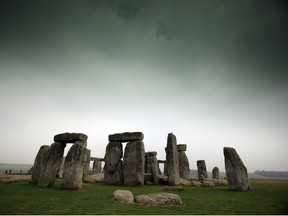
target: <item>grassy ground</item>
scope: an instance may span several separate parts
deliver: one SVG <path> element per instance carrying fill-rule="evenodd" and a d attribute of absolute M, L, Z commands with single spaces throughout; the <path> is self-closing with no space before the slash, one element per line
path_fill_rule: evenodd
<path fill-rule="evenodd" d="M 180 207 L 171 206 L 165 207 L 149 206 L 145 206 L 137 204 L 130 204 L 118 203 L 112 199 L 112 193 L 117 189 L 129 189 L 135 196 L 137 195 L 158 192 L 162 192 L 163 186 L 126 187 L 122 186 L 110 186 L 103 184 L 84 184 L 84 188 L 79 191 L 62 190 L 60 186 L 60 180 L 57 180 L 55 186 L 51 188 L 40 188 L 34 185 L 27 183 L 0 184 L 0 214 L 96 214 L 145 214 L 154 214 L 158 215 L 163 214 L 261 214 L 288 214 L 288 181 L 266 181 L 264 180 L 251 182 L 253 188 L 253 192 L 236 192 L 228 191 L 226 187 L 202 188 L 204 187 L 185 187 L 184 191 L 174 192 L 180 195 L 184 204 Z"/>

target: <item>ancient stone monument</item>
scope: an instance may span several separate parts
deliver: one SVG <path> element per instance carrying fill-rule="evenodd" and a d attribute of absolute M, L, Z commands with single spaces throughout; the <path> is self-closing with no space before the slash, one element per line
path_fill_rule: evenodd
<path fill-rule="evenodd" d="M 145 158 L 145 154 L 144 145 L 143 141 L 130 141 L 126 146 L 125 148 L 123 164 L 124 185 L 130 186 L 143 185 L 144 185 L 144 180 Z"/>
<path fill-rule="evenodd" d="M 220 177 L 219 172 L 219 168 L 218 167 L 214 167 L 212 170 L 212 178 L 215 179 L 219 179 Z"/>
<path fill-rule="evenodd" d="M 167 138 L 166 157 L 166 162 L 168 178 L 168 184 L 172 186 L 174 185 L 178 185 L 180 184 L 179 179 L 179 165 L 177 147 L 177 142 L 176 137 L 173 133 L 169 133 Z"/>
<path fill-rule="evenodd" d="M 123 150 L 122 143 L 113 141 L 109 142 L 106 148 L 106 151 L 104 159 L 105 160 L 104 173 L 104 180 L 106 184 L 115 185 L 123 185 L 124 180 L 123 177 L 123 163 L 122 159 L 123 155 Z"/>
<path fill-rule="evenodd" d="M 229 185 L 229 189 L 231 190 L 238 191 L 249 191 L 251 190 L 251 186 L 248 180 L 248 175 L 247 170 L 240 157 L 234 148 L 226 147 L 224 147 L 225 167 L 226 173 L 226 177 Z"/>
<path fill-rule="evenodd" d="M 203 180 L 206 178 L 208 178 L 208 174 L 207 172 L 205 160 L 199 160 L 197 161 L 198 175 L 198 179 L 202 181 Z"/>
<path fill-rule="evenodd" d="M 93 161 L 93 165 L 91 174 L 97 174 L 102 172 L 102 162 L 103 162 L 106 160 L 103 158 L 90 157 L 90 161 Z"/>
<path fill-rule="evenodd" d="M 189 162 L 187 156 L 185 152 L 187 149 L 187 145 L 185 144 L 181 144 L 177 145 L 178 156 L 179 164 L 179 177 L 188 180 L 190 177 L 190 173 Z"/>
<path fill-rule="evenodd" d="M 49 146 L 41 146 L 35 159 L 34 164 L 34 169 L 31 180 L 31 183 L 33 183 L 43 187 L 48 187 L 53 185 L 55 181 L 56 176 L 58 173 L 63 162 L 63 156 L 65 147 L 67 143 L 74 143 L 70 150 L 69 149 L 68 155 L 74 145 L 80 145 L 84 149 L 83 152 L 84 152 L 86 161 L 85 162 L 78 158 L 79 154 L 72 154 L 73 156 L 68 159 L 66 158 L 63 166 L 70 167 L 70 170 L 77 169 L 78 165 L 73 166 L 73 165 L 68 166 L 69 162 L 73 161 L 73 164 L 76 164 L 75 161 L 80 160 L 83 167 L 85 166 L 87 167 L 87 157 L 89 150 L 86 149 L 87 143 L 87 135 L 80 133 L 64 133 L 54 136 L 54 143 Z M 74 175 L 69 177 L 69 181 L 73 181 L 79 177 Z M 81 174 L 81 182 L 83 177 L 84 171 L 84 167 Z M 63 179 L 65 174 L 65 169 L 64 167 L 63 174 Z M 67 173 L 65 178 L 67 179 Z M 70 188 L 73 189 L 78 189 L 76 188 Z M 63 187 L 63 181 L 62 184 Z"/>
<path fill-rule="evenodd" d="M 154 152 L 146 152 L 145 155 L 145 173 L 149 174 L 151 175 L 151 179 L 152 183 L 157 184 L 159 184 L 159 176 L 158 178 L 159 170 L 159 166 L 158 161 L 156 155 L 157 157 L 157 152 L 153 151 Z"/>
<path fill-rule="evenodd" d="M 122 133 L 112 134 L 108 136 L 109 142 L 106 148 L 105 159 L 105 164 L 104 168 L 105 172 L 105 181 L 107 184 L 124 185 L 134 186 L 139 185 L 144 185 L 145 155 L 144 144 L 143 142 L 144 136 L 142 132 L 134 132 L 132 133 L 128 132 Z M 122 142 L 128 142 L 125 148 L 124 157 L 123 156 Z M 123 163 L 122 160 L 122 156 L 123 158 Z"/>

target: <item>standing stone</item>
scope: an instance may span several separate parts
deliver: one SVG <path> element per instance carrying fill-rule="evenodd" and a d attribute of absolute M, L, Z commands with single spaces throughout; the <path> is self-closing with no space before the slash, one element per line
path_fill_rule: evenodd
<path fill-rule="evenodd" d="M 63 157 L 61 163 L 57 176 L 58 178 L 62 178 L 63 174 L 64 168 L 65 157 Z"/>
<path fill-rule="evenodd" d="M 185 152 L 187 148 L 187 145 L 185 144 L 181 144 L 177 145 L 178 154 L 179 166 L 179 177 L 188 180 L 190 177 L 190 171 L 189 162 L 187 156 Z"/>
<path fill-rule="evenodd" d="M 53 186 L 55 181 L 56 176 L 60 168 L 62 159 L 63 159 L 64 150 L 66 146 L 66 144 L 56 142 L 56 143 L 51 144 L 49 148 L 45 152 L 42 162 L 43 166 L 43 169 L 41 169 L 41 174 L 39 178 L 38 185 L 38 186 L 45 187 Z"/>
<path fill-rule="evenodd" d="M 240 157 L 234 148 L 226 147 L 224 147 L 225 167 L 226 173 L 226 177 L 229 185 L 229 189 L 231 190 L 238 191 L 249 191 L 251 190 L 251 186 L 248 180 L 248 175 L 247 170 Z"/>
<path fill-rule="evenodd" d="M 159 166 L 158 161 L 156 156 L 157 154 L 157 152 L 146 152 L 145 155 L 146 160 L 145 167 L 145 172 L 152 175 L 152 180 L 154 184 L 159 184 L 159 180 L 158 175 Z"/>
<path fill-rule="evenodd" d="M 179 180 L 179 165 L 177 149 L 177 142 L 176 137 L 173 133 L 169 133 L 167 138 L 166 157 L 167 168 L 168 180 L 168 184 L 172 186 L 181 184 L 180 183 Z"/>
<path fill-rule="evenodd" d="M 219 179 L 220 178 L 219 174 L 219 170 L 218 167 L 214 167 L 212 171 L 212 178 L 215 179 Z"/>
<path fill-rule="evenodd" d="M 121 159 L 123 156 L 122 142 L 109 142 L 106 148 L 105 159 L 104 157 L 105 162 L 104 171 L 104 180 L 106 184 L 115 185 L 123 185 L 123 163 Z"/>
<path fill-rule="evenodd" d="M 86 158 L 87 160 L 84 166 L 83 175 L 83 179 L 89 175 L 90 163 L 90 157 L 91 151 L 92 150 L 86 149 Z"/>
<path fill-rule="evenodd" d="M 37 184 L 41 175 L 44 171 L 45 167 L 43 163 L 44 163 L 44 158 L 46 155 L 46 153 L 49 148 L 49 146 L 48 145 L 45 145 L 41 146 L 38 152 L 34 162 L 33 170 L 31 179 L 31 183 L 33 184 Z"/>
<path fill-rule="evenodd" d="M 101 173 L 102 169 L 102 164 L 100 160 L 94 160 L 93 165 L 92 174 L 96 174 Z"/>
<path fill-rule="evenodd" d="M 198 179 L 201 180 L 205 180 L 203 179 L 208 178 L 208 174 L 207 172 L 205 160 L 199 160 L 197 161 L 198 175 Z"/>
<path fill-rule="evenodd" d="M 69 150 L 65 159 L 63 176 L 62 181 L 62 188 L 67 189 L 77 190 L 82 188 L 82 182 L 84 170 L 85 166 L 87 162 L 87 156 L 88 156 L 86 147 L 80 142 L 76 142 L 78 143 L 73 144 L 71 148 Z"/>
<path fill-rule="evenodd" d="M 126 145 L 125 150 L 123 164 L 124 185 L 131 186 L 144 185 L 145 175 L 144 177 L 145 161 L 145 154 L 144 145 L 143 141 L 131 141 Z"/>

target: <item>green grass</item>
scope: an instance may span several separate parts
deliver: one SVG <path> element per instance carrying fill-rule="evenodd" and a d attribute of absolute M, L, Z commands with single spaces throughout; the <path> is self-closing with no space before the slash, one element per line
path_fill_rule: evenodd
<path fill-rule="evenodd" d="M 140 214 L 144 215 L 151 214 L 157 215 L 164 214 L 260 214 L 288 214 L 288 183 L 284 181 L 254 181 L 251 183 L 253 188 L 253 192 L 235 192 L 227 190 L 227 187 L 221 187 L 207 188 L 186 186 L 184 191 L 175 192 L 182 198 L 184 205 L 179 207 L 171 206 L 166 207 L 154 206 L 147 206 L 136 204 L 130 204 L 118 203 L 112 199 L 112 193 L 117 189 L 126 189 L 131 191 L 135 196 L 137 195 L 158 192 L 162 192 L 163 186 L 126 187 L 122 186 L 111 186 L 103 184 L 84 184 L 83 190 L 77 191 L 62 190 L 58 179 L 53 188 L 41 188 L 31 184 L 27 183 L 0 184 L 0 214 L 96 214 L 131 214 L 135 215 Z"/>

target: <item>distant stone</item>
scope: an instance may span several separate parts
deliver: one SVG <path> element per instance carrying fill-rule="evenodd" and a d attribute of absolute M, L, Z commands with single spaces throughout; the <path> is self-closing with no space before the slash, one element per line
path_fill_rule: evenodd
<path fill-rule="evenodd" d="M 140 203 L 146 205 L 150 205 L 155 206 L 159 205 L 160 206 L 177 206 L 182 205 L 182 201 L 179 195 L 170 193 L 155 193 L 151 194 L 141 195 L 135 197 L 135 201 L 136 203 Z"/>
<path fill-rule="evenodd" d="M 198 175 L 198 179 L 201 180 L 205 180 L 203 179 L 208 178 L 208 174 L 207 172 L 205 160 L 199 160 L 197 161 Z"/>
<path fill-rule="evenodd" d="M 54 136 L 54 140 L 55 142 L 68 143 L 76 143 L 74 142 L 79 141 L 83 143 L 81 144 L 87 145 L 87 143 L 84 143 L 87 141 L 88 137 L 88 136 L 82 133 L 67 133 L 69 132 L 60 134 Z"/>
<path fill-rule="evenodd" d="M 185 179 L 181 178 L 179 178 L 180 185 L 189 186 L 191 186 L 191 182 Z"/>
<path fill-rule="evenodd" d="M 124 185 L 131 186 L 144 185 L 144 181 L 145 161 L 145 154 L 144 143 L 141 141 L 131 141 L 126 145 L 125 149 L 123 163 L 123 167 Z"/>
<path fill-rule="evenodd" d="M 133 192 L 131 192 L 127 190 L 117 190 L 113 192 L 113 198 L 117 201 L 127 203 L 134 203 L 134 197 L 132 193 Z"/>
<path fill-rule="evenodd" d="M 99 173 L 97 174 L 89 175 L 84 178 L 83 182 L 88 183 L 103 183 L 104 181 L 104 173 Z"/>
<path fill-rule="evenodd" d="M 123 175 L 123 161 L 121 160 L 123 156 L 123 150 L 122 143 L 120 142 L 109 142 L 106 148 L 105 159 L 104 171 L 105 175 L 104 179 L 106 184 L 115 185 L 123 185 L 123 180 L 124 182 Z"/>
<path fill-rule="evenodd" d="M 72 146 L 69 150 L 65 159 L 64 166 L 64 170 L 62 180 L 62 188 L 66 189 L 77 190 L 82 188 L 82 186 L 83 182 L 82 182 L 85 166 L 87 162 L 87 156 L 88 156 L 86 147 L 85 147 L 80 143 L 76 143 L 72 145 Z"/>
<path fill-rule="evenodd" d="M 152 182 L 155 184 L 159 184 L 158 171 L 159 167 L 157 157 L 156 158 L 157 152 L 147 152 L 149 153 L 145 153 L 145 172 L 149 174 L 151 174 L 152 179 L 151 183 Z"/>
<path fill-rule="evenodd" d="M 83 179 L 89 175 L 90 164 L 90 160 L 91 150 L 86 148 L 86 163 L 84 164 L 83 171 Z"/>
<path fill-rule="evenodd" d="M 219 179 L 220 178 L 219 173 L 219 168 L 218 167 L 214 167 L 212 170 L 212 178 L 215 179 Z"/>
<path fill-rule="evenodd" d="M 181 186 L 167 186 L 163 187 L 163 190 L 166 191 L 183 191 L 184 190 L 183 186 L 179 185 Z"/>
<path fill-rule="evenodd" d="M 207 180 L 205 180 L 202 184 L 203 187 L 215 187 L 215 186 L 214 182 Z"/>
<path fill-rule="evenodd" d="M 178 152 L 179 170 L 179 177 L 188 180 L 190 177 L 190 172 L 189 161 L 187 156 L 185 152 L 187 148 L 187 145 L 185 144 L 180 144 L 182 145 L 177 145 Z"/>
<path fill-rule="evenodd" d="M 179 165 L 177 147 L 177 142 L 176 137 L 173 133 L 169 133 L 167 138 L 166 157 L 167 172 L 168 178 L 168 184 L 171 185 L 178 185 L 180 184 L 179 179 Z"/>
<path fill-rule="evenodd" d="M 215 186 L 228 186 L 228 184 L 227 180 L 223 179 L 208 179 L 213 182 L 214 182 Z"/>
<path fill-rule="evenodd" d="M 243 163 L 240 157 L 234 148 L 226 147 L 224 147 L 225 166 L 226 172 L 226 177 L 229 185 L 229 189 L 231 190 L 238 191 L 249 191 L 251 190 L 251 186 L 248 180 L 248 174 L 247 169 Z"/>
<path fill-rule="evenodd" d="M 109 139 L 110 142 L 123 142 L 138 141 L 142 141 L 144 138 L 144 134 L 141 132 L 127 132 L 123 133 L 118 133 L 109 135 L 108 139 Z"/>
<path fill-rule="evenodd" d="M 202 183 L 197 181 L 191 181 L 191 185 L 197 187 L 201 187 L 202 185 Z"/>
<path fill-rule="evenodd" d="M 157 156 L 157 152 L 156 151 L 153 151 L 149 152 L 145 152 L 145 156 L 147 157 L 148 156 Z"/>

